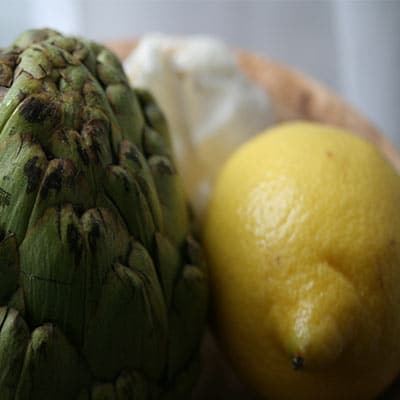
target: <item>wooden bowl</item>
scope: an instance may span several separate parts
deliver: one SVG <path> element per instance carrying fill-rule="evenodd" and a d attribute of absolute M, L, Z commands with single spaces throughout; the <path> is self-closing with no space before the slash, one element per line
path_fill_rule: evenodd
<path fill-rule="evenodd" d="M 239 64 L 245 73 L 269 93 L 278 121 L 301 119 L 326 123 L 347 129 L 372 142 L 395 167 L 400 173 L 400 155 L 393 146 L 371 122 L 330 90 L 314 80 L 294 70 L 256 54 L 238 50 L 237 55 Z M 238 400 L 249 400 L 257 398 L 237 377 L 219 350 L 211 333 L 207 332 L 204 339 L 202 349 L 202 358 L 203 364 L 202 373 L 193 395 L 193 400 L 219 400 L 223 399 Z M 132 51 L 137 44 L 137 40 L 123 40 L 106 43 L 122 60 Z M 400 379 L 379 399 L 384 400 L 391 400 L 400 399 Z"/>

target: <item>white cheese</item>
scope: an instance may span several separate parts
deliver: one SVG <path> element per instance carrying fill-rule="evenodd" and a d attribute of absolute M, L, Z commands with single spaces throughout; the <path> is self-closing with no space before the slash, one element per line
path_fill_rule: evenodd
<path fill-rule="evenodd" d="M 233 51 L 224 43 L 214 38 L 199 36 L 181 38 L 157 34 L 143 37 L 132 53 L 127 57 L 124 66 L 132 85 L 150 90 L 165 114 L 170 128 L 177 163 L 188 193 L 196 211 L 201 212 L 207 198 L 213 180 L 220 166 L 239 145 L 255 134 L 263 130 L 274 122 L 274 118 L 268 95 L 263 89 L 246 77 L 238 65 Z"/>

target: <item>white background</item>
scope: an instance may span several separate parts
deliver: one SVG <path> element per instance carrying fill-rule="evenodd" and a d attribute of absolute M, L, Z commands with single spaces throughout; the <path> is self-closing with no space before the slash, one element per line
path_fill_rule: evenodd
<path fill-rule="evenodd" d="M 232 45 L 253 50 L 289 64 L 323 82 L 338 92 L 377 124 L 386 135 L 400 148 L 400 1 L 377 0 L 373 1 L 245 1 L 194 1 L 108 0 L 2 0 L 0 20 L 0 46 L 5 46 L 21 31 L 30 27 L 52 27 L 67 33 L 84 35 L 97 40 L 132 37 L 155 31 L 179 34 L 207 33 L 221 37 Z"/>

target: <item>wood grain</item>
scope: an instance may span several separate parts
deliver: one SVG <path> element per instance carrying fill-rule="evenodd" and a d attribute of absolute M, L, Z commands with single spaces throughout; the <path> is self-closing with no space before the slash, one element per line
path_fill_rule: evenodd
<path fill-rule="evenodd" d="M 271 96 L 274 109 L 279 121 L 302 119 L 335 125 L 349 130 L 373 143 L 395 167 L 400 173 L 400 156 L 397 151 L 385 137 L 369 120 L 331 91 L 318 82 L 292 69 L 256 54 L 238 50 L 237 55 L 239 64 L 245 73 L 253 80 L 259 83 Z M 235 400 L 253 400 L 257 397 L 240 381 L 219 349 L 212 334 L 208 331 L 204 339 L 202 349 L 202 373 L 193 395 L 193 400 L 222 400 L 226 399 Z M 122 60 L 136 47 L 137 40 L 122 40 L 106 43 Z M 379 400 L 391 400 L 400 399 L 400 379 L 382 396 Z"/>

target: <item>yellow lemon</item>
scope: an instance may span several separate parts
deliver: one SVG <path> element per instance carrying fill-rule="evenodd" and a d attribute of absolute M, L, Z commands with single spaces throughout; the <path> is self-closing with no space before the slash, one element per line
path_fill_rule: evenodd
<path fill-rule="evenodd" d="M 277 126 L 242 146 L 225 164 L 218 178 L 209 206 L 203 232 L 205 245 L 209 259 L 216 332 L 234 367 L 264 398 L 286 400 L 372 399 L 394 380 L 400 370 L 400 177 L 372 145 L 348 133 L 335 128 L 317 124 L 298 122 Z"/>

